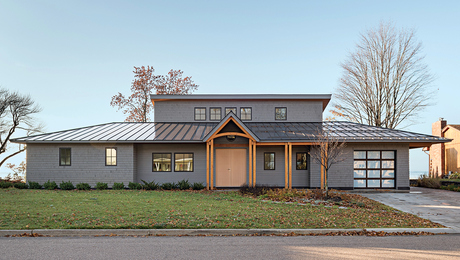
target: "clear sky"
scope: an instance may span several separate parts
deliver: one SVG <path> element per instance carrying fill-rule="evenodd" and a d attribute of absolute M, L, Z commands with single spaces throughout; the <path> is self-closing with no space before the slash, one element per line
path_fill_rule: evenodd
<path fill-rule="evenodd" d="M 333 93 L 341 75 L 340 63 L 344 61 L 359 39 L 359 34 L 378 25 L 380 21 L 392 21 L 396 27 L 416 28 L 417 39 L 423 43 L 425 60 L 436 79 L 433 85 L 436 94 L 431 101 L 433 105 L 420 114 L 419 123 L 404 130 L 431 134 L 431 123 L 443 117 L 450 123 L 460 123 L 457 100 L 460 93 L 460 1 L 400 1 L 150 1 L 48 1 L 0 0 L 0 87 L 31 95 L 44 110 L 36 117 L 46 124 L 46 131 L 55 131 L 109 122 L 124 120 L 124 115 L 109 105 L 111 97 L 119 92 L 128 94 L 133 75 L 133 66 L 152 65 L 158 74 L 165 74 L 171 69 L 180 69 L 200 86 L 196 93 Z M 428 171 L 428 157 L 419 149 L 411 152 L 411 171 Z M 10 162 L 17 163 L 25 158 L 19 156 Z"/>

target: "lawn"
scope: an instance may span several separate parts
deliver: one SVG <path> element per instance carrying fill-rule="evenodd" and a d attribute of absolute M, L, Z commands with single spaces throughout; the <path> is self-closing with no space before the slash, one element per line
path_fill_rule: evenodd
<path fill-rule="evenodd" d="M 255 198 L 241 196 L 236 192 L 151 191 L 115 190 L 101 191 L 23 190 L 11 188 L 0 190 L 0 229 L 80 229 L 111 228 L 124 229 L 167 228 L 180 229 L 203 228 L 234 228 L 238 229 L 255 228 L 340 228 L 417 227 L 442 227 L 437 224 L 410 214 L 404 213 L 368 199 L 361 196 L 359 207 L 338 208 L 337 206 L 327 207 L 323 205 L 315 206 L 311 204 L 302 205 L 295 203 L 274 202 Z"/>

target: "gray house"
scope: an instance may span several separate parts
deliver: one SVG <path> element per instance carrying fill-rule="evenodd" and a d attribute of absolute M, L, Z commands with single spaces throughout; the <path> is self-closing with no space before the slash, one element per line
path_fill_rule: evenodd
<path fill-rule="evenodd" d="M 303 187 L 312 188 L 321 187 L 323 176 L 321 166 L 313 161 L 309 155 L 318 129 L 324 129 L 347 143 L 343 156 L 343 161 L 333 166 L 329 172 L 329 186 L 338 189 L 392 189 L 409 190 L 409 149 L 423 147 L 448 141 L 444 138 L 347 122 L 322 122 L 323 113 L 332 95 L 275 95 L 257 94 L 253 95 L 151 95 L 155 122 L 147 123 L 110 123 L 14 139 L 13 142 L 27 144 L 27 180 L 42 183 L 52 179 L 57 182 L 68 181 L 75 183 L 86 182 L 93 186 L 98 182 L 108 182 L 109 186 L 116 182 L 156 181 L 162 183 L 187 179 L 192 182 L 203 182 L 210 188 L 238 187 L 244 184 L 253 185 L 268 185 L 282 187 Z"/>

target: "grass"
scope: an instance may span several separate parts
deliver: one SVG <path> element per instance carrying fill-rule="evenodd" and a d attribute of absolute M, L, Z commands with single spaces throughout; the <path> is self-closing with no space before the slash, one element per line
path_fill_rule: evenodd
<path fill-rule="evenodd" d="M 202 228 L 235 228 L 239 229 L 248 228 L 356 228 L 399 227 L 441 227 L 440 225 L 394 209 L 363 197 L 361 201 L 367 207 L 340 209 L 336 206 L 332 207 L 278 203 L 239 195 L 237 192 L 147 191 L 118 190 L 102 191 L 21 190 L 13 188 L 0 190 L 0 229 L 93 229 L 112 228 L 123 229 L 168 228 L 179 229 Z"/>

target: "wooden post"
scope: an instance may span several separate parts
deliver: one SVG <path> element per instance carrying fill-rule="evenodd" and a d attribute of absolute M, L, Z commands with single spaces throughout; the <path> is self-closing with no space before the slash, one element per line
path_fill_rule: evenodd
<path fill-rule="evenodd" d="M 210 154 L 211 152 L 210 158 L 211 162 L 210 167 L 210 184 L 211 190 L 214 189 L 214 176 L 213 172 L 214 166 L 214 147 L 213 138 L 210 143 Z"/>
<path fill-rule="evenodd" d="M 257 159 L 256 152 L 256 143 L 257 142 L 253 141 L 253 187 L 257 186 L 256 185 L 256 157 Z"/>
<path fill-rule="evenodd" d="M 209 156 L 209 147 L 210 145 L 209 140 L 206 144 L 206 187 L 208 191 L 210 189 L 209 180 L 209 163 L 210 165 Z"/>
<path fill-rule="evenodd" d="M 324 189 L 324 165 L 323 167 L 324 163 L 324 159 L 322 156 L 321 160 L 322 164 L 321 162 L 321 189 Z"/>
<path fill-rule="evenodd" d="M 253 149 L 252 147 L 253 143 L 251 139 L 249 139 L 249 174 L 248 172 L 249 180 L 249 185 L 247 186 L 251 187 L 253 182 L 252 181 L 252 149 Z"/>
<path fill-rule="evenodd" d="M 285 160 L 284 158 L 285 162 L 285 187 L 287 190 L 288 186 L 288 145 L 287 143 L 283 146 L 285 146 Z"/>
<path fill-rule="evenodd" d="M 292 160 L 292 144 L 290 143 L 288 143 L 289 147 L 288 146 L 289 150 L 289 159 L 288 163 L 289 173 L 289 189 L 292 189 L 292 162 L 291 164 Z"/>

